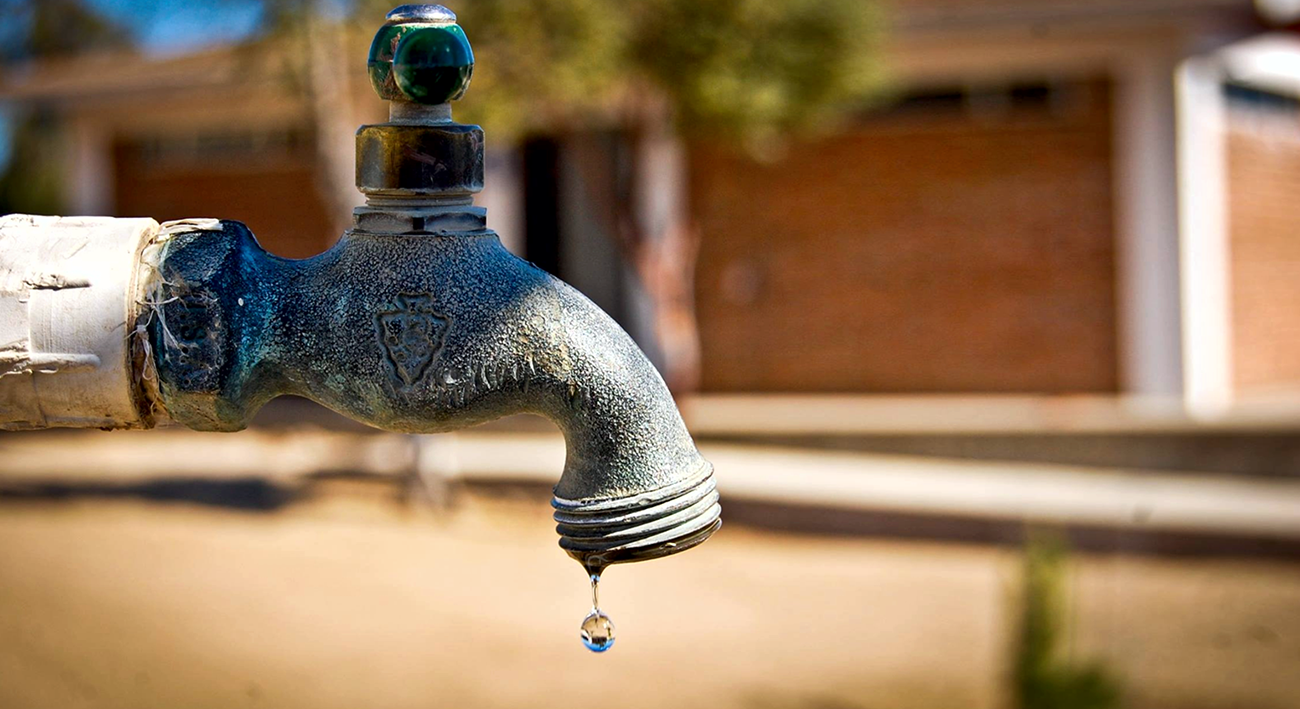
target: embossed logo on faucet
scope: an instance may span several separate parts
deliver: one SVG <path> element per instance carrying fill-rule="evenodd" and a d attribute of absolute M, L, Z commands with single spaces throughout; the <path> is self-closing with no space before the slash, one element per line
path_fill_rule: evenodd
<path fill-rule="evenodd" d="M 421 380 L 442 347 L 449 324 L 449 318 L 435 312 L 432 295 L 403 293 L 397 296 L 395 302 L 377 314 L 377 329 L 393 376 L 403 384 L 402 388 L 409 388 Z"/>

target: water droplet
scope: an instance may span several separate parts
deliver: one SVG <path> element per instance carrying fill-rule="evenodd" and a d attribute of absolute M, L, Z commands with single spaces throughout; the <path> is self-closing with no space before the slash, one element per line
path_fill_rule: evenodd
<path fill-rule="evenodd" d="M 595 609 L 585 618 L 581 626 L 581 638 L 585 646 L 593 652 L 604 652 L 613 646 L 615 639 L 615 630 L 611 619 L 599 609 Z"/>
<path fill-rule="evenodd" d="M 592 590 L 592 610 L 584 619 L 580 627 L 580 636 L 585 646 L 593 652 L 604 652 L 613 646 L 615 639 L 615 628 L 609 616 L 599 609 L 598 585 L 600 576 L 598 571 L 590 574 Z"/>

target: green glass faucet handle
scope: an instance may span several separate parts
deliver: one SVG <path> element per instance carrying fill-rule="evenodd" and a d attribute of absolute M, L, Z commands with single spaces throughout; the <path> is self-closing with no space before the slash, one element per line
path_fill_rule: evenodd
<path fill-rule="evenodd" d="M 473 54 L 468 40 L 452 12 L 441 5 L 404 5 L 392 10 L 373 40 L 368 57 L 368 70 L 372 85 L 381 98 L 391 101 L 407 101 L 433 105 L 459 99 L 469 85 L 474 63 Z"/>

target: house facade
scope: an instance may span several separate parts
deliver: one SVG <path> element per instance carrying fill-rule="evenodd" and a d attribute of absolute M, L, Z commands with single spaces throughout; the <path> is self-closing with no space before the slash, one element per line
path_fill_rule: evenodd
<path fill-rule="evenodd" d="M 903 100 L 867 118 L 846 135 L 793 147 L 770 165 L 705 150 L 692 153 L 692 185 L 705 235 L 699 281 L 706 389 L 920 393 L 1104 393 L 1183 399 L 1193 410 L 1209 413 L 1247 398 L 1284 395 L 1300 384 L 1300 206 L 1293 197 L 1300 174 L 1300 118 L 1296 110 L 1300 44 L 1294 34 L 1262 28 L 1261 7 L 1237 2 L 940 3 L 918 0 L 901 4 L 887 59 Z"/>
<path fill-rule="evenodd" d="M 1251 399 L 1300 396 L 1300 199 L 1300 42 L 1285 11 L 1241 0 L 900 0 L 891 7 L 884 58 L 891 94 L 841 133 L 779 145 L 760 157 L 718 144 L 666 142 L 655 185 L 701 236 L 696 285 L 703 392 L 1135 396 L 1183 402 L 1192 412 L 1209 414 Z M 158 217 L 218 216 L 246 221 L 270 251 L 289 257 L 311 256 L 332 244 L 360 196 L 351 191 L 352 130 L 385 117 L 357 65 L 308 97 L 286 91 L 276 59 L 234 49 L 160 60 L 110 57 L 39 66 L 3 77 L 0 98 L 41 108 L 67 135 L 67 212 Z M 654 353 L 653 337 L 636 324 L 646 302 L 596 215 L 605 207 L 575 165 L 576 155 L 610 142 L 600 134 L 547 136 L 515 146 L 494 145 L 489 132 L 487 188 L 479 200 L 509 247 L 568 278 L 612 312 Z"/>

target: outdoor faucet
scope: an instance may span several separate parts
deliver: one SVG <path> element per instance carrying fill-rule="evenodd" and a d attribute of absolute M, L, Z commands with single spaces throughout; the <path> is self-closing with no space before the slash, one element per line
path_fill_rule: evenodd
<path fill-rule="evenodd" d="M 436 5 L 407 5 L 393 10 L 375 38 L 367 61 L 371 83 L 390 106 L 390 122 L 360 127 L 356 137 L 356 182 L 367 203 L 354 211 L 354 226 L 327 252 L 303 261 L 266 253 L 243 223 L 191 219 L 157 226 L 151 220 L 59 219 L 12 215 L 0 221 L 0 308 L 27 308 L 23 344 L 0 346 L 0 428 L 40 428 L 54 426 L 148 427 L 167 419 L 199 431 L 242 430 L 262 405 L 281 394 L 305 397 L 370 426 L 405 433 L 446 432 L 518 413 L 540 414 L 554 422 L 565 435 L 568 455 L 552 501 L 562 548 L 589 568 L 665 556 L 701 543 L 721 525 L 712 466 L 701 457 L 662 378 L 623 329 L 577 290 L 507 251 L 471 199 L 483 184 L 483 131 L 452 121 L 449 101 L 461 98 L 475 65 L 469 43 L 451 11 Z M 98 303 L 99 314 L 50 319 L 33 315 L 34 309 L 73 300 Z M 75 249 L 68 239 L 93 232 L 102 235 Z M 33 254 L 38 240 L 48 254 L 68 254 L 61 262 Z"/>

